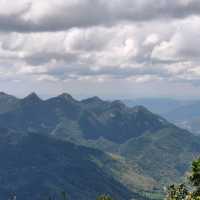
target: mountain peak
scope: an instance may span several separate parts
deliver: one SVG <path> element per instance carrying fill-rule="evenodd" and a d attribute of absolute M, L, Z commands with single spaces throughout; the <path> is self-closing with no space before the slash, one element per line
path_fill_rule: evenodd
<path fill-rule="evenodd" d="M 23 99 L 23 101 L 27 101 L 31 103 L 37 103 L 42 101 L 38 95 L 34 92 L 31 93 Z"/>
<path fill-rule="evenodd" d="M 34 92 L 30 93 L 27 97 L 31 98 L 35 98 L 40 99 L 38 95 Z"/>
<path fill-rule="evenodd" d="M 114 100 L 116 101 L 111 102 L 111 106 L 117 108 L 122 109 L 126 108 L 126 106 L 123 102 L 119 100 Z"/>
<path fill-rule="evenodd" d="M 133 107 L 133 111 L 138 112 L 151 112 L 145 107 L 140 105 L 138 106 Z"/>
<path fill-rule="evenodd" d="M 9 95 L 3 92 L 0 92 L 0 96 L 7 96 Z"/>
<path fill-rule="evenodd" d="M 93 97 L 82 100 L 82 102 L 87 104 L 94 103 L 100 103 L 104 101 L 97 96 L 95 96 Z"/>
<path fill-rule="evenodd" d="M 57 97 L 59 97 L 65 99 L 67 101 L 76 101 L 70 94 L 66 93 L 62 93 L 62 94 Z"/>

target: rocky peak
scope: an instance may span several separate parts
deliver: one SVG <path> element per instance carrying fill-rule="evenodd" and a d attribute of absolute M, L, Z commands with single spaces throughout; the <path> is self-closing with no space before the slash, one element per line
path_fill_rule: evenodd
<path fill-rule="evenodd" d="M 29 104 L 34 103 L 38 103 L 42 101 L 38 95 L 34 92 L 31 93 L 23 99 L 21 100 L 24 102 L 31 103 Z"/>

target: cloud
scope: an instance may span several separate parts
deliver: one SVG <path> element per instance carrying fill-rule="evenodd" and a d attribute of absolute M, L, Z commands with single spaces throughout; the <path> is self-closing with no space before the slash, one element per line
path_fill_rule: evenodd
<path fill-rule="evenodd" d="M 155 58 L 161 60 L 171 60 L 178 61 L 185 60 L 185 61 L 198 59 L 199 61 L 199 51 L 200 39 L 199 35 L 200 29 L 200 18 L 198 17 L 192 17 L 192 18 L 185 20 L 182 22 L 178 24 L 178 27 L 171 36 L 171 37 L 166 40 L 162 41 L 162 42 L 155 46 L 152 52 L 152 58 Z"/>
<path fill-rule="evenodd" d="M 36 0 L 18 0 L 14 1 L 10 0 L 0 0 L 0 31 L 25 32 L 40 32 L 61 31 L 70 29 L 76 27 L 81 28 L 86 27 L 99 26 L 103 25 L 108 26 L 117 24 L 128 21 L 129 22 L 143 22 L 151 20 L 156 20 L 182 18 L 195 15 L 199 15 L 200 11 L 200 4 L 199 0 L 163 0 L 159 1 L 155 0 L 109 0 L 111 1 L 103 0 L 42 0 L 44 1 Z"/>
<path fill-rule="evenodd" d="M 195 87 L 200 84 L 200 64 L 199 53 L 200 39 L 199 35 L 200 31 L 200 3 L 196 0 L 163 0 L 159 1 L 155 0 L 112 0 L 108 1 L 104 0 L 45 0 L 41 1 L 37 0 L 19 0 L 21 1 L 0 0 L 0 82 L 28 82 L 36 85 L 41 82 L 50 89 L 53 84 L 61 86 L 73 82 L 73 85 L 82 88 L 82 84 L 88 82 L 87 86 L 98 84 L 105 85 L 110 84 L 114 90 L 115 84 L 123 85 L 134 84 L 138 85 L 158 83 L 165 83 L 165 86 L 175 84 L 189 84 Z"/>
<path fill-rule="evenodd" d="M 2 75 L 9 72 L 9 77 L 17 77 L 19 80 L 21 76 L 27 76 L 36 78 L 36 80 L 56 81 L 77 80 L 96 80 L 105 81 L 117 79 L 126 80 L 134 80 L 137 82 L 149 82 L 153 80 L 180 81 L 191 81 L 199 79 L 199 60 L 198 56 L 199 52 L 198 46 L 200 45 L 199 34 L 199 17 L 191 17 L 186 19 L 171 21 L 168 25 L 162 24 L 158 21 L 153 21 L 146 23 L 141 26 L 132 23 L 116 25 L 112 27 L 105 27 L 101 26 L 89 28 L 76 28 L 65 31 L 38 33 L 12 33 L 0 35 L 0 59 L 2 63 L 0 65 L 3 71 Z"/>

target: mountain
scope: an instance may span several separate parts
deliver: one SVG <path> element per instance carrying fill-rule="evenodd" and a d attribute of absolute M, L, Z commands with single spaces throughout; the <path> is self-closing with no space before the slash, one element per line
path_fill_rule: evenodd
<path fill-rule="evenodd" d="M 200 110 L 199 108 L 200 102 L 197 102 L 187 105 L 179 107 L 171 112 L 169 112 L 165 115 L 167 116 L 170 116 L 171 119 L 180 119 L 195 118 L 200 116 Z"/>
<path fill-rule="evenodd" d="M 110 175 L 101 167 L 101 163 L 108 162 L 114 166 L 115 162 L 107 155 L 101 151 L 76 145 L 68 142 L 59 140 L 45 135 L 33 133 L 21 133 L 6 129 L 0 129 L 0 155 L 1 159 L 0 174 L 0 180 L 1 184 L 0 189 L 0 199 L 7 199 L 12 192 L 16 193 L 18 198 L 22 200 L 36 200 L 47 199 L 48 194 L 60 193 L 58 192 L 66 191 L 69 199 L 90 200 L 96 199 L 98 195 L 105 193 L 112 195 L 114 198 L 124 200 L 132 198 L 142 199 L 140 196 L 130 191 Z"/>
<path fill-rule="evenodd" d="M 4 113 L 5 112 L 10 111 L 15 108 L 19 100 L 20 99 L 18 99 L 15 97 L 7 94 L 3 92 L 0 92 L 0 113 Z"/>
<path fill-rule="evenodd" d="M 200 108 L 199 110 L 200 102 L 198 101 L 194 102 L 196 103 L 192 103 L 188 105 L 178 107 L 177 109 L 172 110 L 172 111 L 165 114 L 165 117 L 169 120 L 181 127 L 186 129 L 192 132 L 193 133 L 200 134 L 200 127 L 199 123 L 200 119 Z"/>
<path fill-rule="evenodd" d="M 191 132 L 196 134 L 200 134 L 200 120 L 199 115 L 200 117 L 199 105 L 199 101 L 195 100 L 175 100 L 171 99 L 155 98 L 142 98 L 144 99 L 127 100 L 123 100 L 123 101 L 127 106 L 132 107 L 137 106 L 135 105 L 140 105 L 144 106 L 154 113 L 160 114 L 170 121 L 171 122 L 175 124 L 179 127 L 186 129 Z"/>
<path fill-rule="evenodd" d="M 30 131 L 41 132 L 55 135 L 59 132 L 63 132 L 59 129 L 64 126 L 68 129 L 65 134 L 71 135 L 75 134 L 87 140 L 96 140 L 102 137 L 112 142 L 120 144 L 133 137 L 136 137 L 142 134 L 146 131 L 156 131 L 167 126 L 173 126 L 161 117 L 150 112 L 145 108 L 141 106 L 138 106 L 134 108 L 127 108 L 122 102 L 118 101 L 109 102 L 100 100 L 96 98 L 88 99 L 82 101 L 78 101 L 74 99 L 67 94 L 63 94 L 57 97 L 52 98 L 45 101 L 42 100 L 34 94 L 31 94 L 18 102 L 18 106 L 14 110 L 0 115 L 0 127 L 4 127 L 14 129 L 20 131 Z"/>
<path fill-rule="evenodd" d="M 20 100 L 15 108 L 10 112 L 5 113 L 0 115 L 1 120 L 0 121 L 0 127 L 6 127 L 11 128 L 17 130 L 25 131 L 46 132 L 50 132 L 62 121 L 65 116 L 72 120 L 77 119 L 77 115 L 80 109 L 75 100 L 70 100 L 66 98 L 66 95 L 61 95 L 57 97 L 44 101 L 38 97 L 34 92 L 26 97 Z"/>
<path fill-rule="evenodd" d="M 64 94 L 45 100 L 41 99 L 34 93 L 22 99 L 18 100 L 17 105 L 11 110 L 0 114 L 0 127 L 22 133 L 26 133 L 33 132 L 41 137 L 55 139 L 55 140 L 66 144 L 70 143 L 81 148 L 88 148 L 95 152 L 98 150 L 104 151 L 112 160 L 104 162 L 99 158 L 99 155 L 95 157 L 96 164 L 107 174 L 114 178 L 117 182 L 123 185 L 129 191 L 156 199 L 156 193 L 162 193 L 162 187 L 172 182 L 179 181 L 187 171 L 190 163 L 192 159 L 200 154 L 200 138 L 184 130 L 177 127 L 162 117 L 151 112 L 143 106 L 128 107 L 120 101 L 105 101 L 97 97 L 90 98 L 79 101 L 75 99 L 69 94 Z M 89 173 L 88 175 L 89 179 L 93 177 Z M 75 184 L 80 180 L 74 179 Z M 74 156 L 79 159 L 78 155 Z M 76 161 L 72 160 L 72 163 Z"/>
<path fill-rule="evenodd" d="M 139 99 L 127 100 L 123 100 L 123 101 L 127 106 L 132 107 L 139 105 L 145 106 L 147 108 L 152 112 L 155 113 L 162 115 L 163 115 L 166 113 L 168 113 L 182 106 L 188 105 L 195 102 L 196 101 L 182 100 L 177 100 L 165 98 L 137 98 Z"/>
<path fill-rule="evenodd" d="M 121 155 L 127 158 L 133 162 L 138 164 L 143 173 L 151 177 L 160 182 L 163 186 L 173 182 L 173 181 L 177 181 L 180 179 L 177 177 L 184 177 L 187 171 L 191 161 L 195 158 L 199 156 L 200 150 L 200 138 L 194 136 L 190 133 L 184 130 L 178 128 L 175 127 L 171 128 L 165 128 L 153 133 L 149 132 L 135 139 L 129 140 L 120 147 L 120 151 Z"/>

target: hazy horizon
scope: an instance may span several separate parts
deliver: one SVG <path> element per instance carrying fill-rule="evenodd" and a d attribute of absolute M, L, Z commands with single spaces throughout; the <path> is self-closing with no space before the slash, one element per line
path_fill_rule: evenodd
<path fill-rule="evenodd" d="M 74 98 L 78 100 L 83 100 L 88 98 L 97 97 L 98 97 L 103 100 L 111 100 L 109 101 L 116 100 L 131 101 L 156 100 L 154 101 L 158 100 L 162 101 L 166 100 L 177 101 L 196 101 L 200 100 L 200 98 L 178 98 L 174 97 L 152 96 L 142 96 L 138 97 L 118 96 L 113 96 L 115 97 L 99 95 L 94 93 L 95 94 L 87 95 L 83 95 L 77 94 L 73 95 L 73 94 L 66 91 L 60 92 L 61 93 L 49 94 L 41 94 L 35 91 L 31 91 L 24 94 L 18 95 L 20 94 L 10 93 L 2 90 L 0 93 L 4 93 L 18 98 L 24 98 L 28 96 L 33 93 L 34 93 L 40 98 L 43 100 L 45 100 L 64 94 L 68 94 L 72 96 Z"/>

